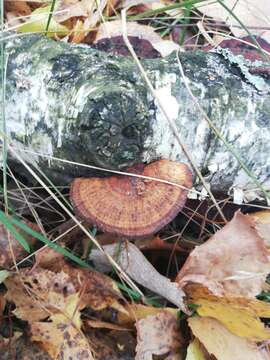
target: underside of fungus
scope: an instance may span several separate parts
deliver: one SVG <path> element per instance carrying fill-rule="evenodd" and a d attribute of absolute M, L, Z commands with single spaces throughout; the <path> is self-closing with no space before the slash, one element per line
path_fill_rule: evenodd
<path fill-rule="evenodd" d="M 172 220 L 179 212 L 185 204 L 188 189 L 192 187 L 192 175 L 187 165 L 166 160 L 160 160 L 148 165 L 140 164 L 128 170 L 129 173 L 137 174 L 148 177 L 164 180 L 176 184 L 174 185 L 140 177 L 124 175 L 114 176 L 107 178 L 76 178 L 71 185 L 70 196 L 76 214 L 87 222 L 96 226 L 102 230 L 111 233 L 120 235 L 131 238 L 140 238 L 155 233 Z"/>

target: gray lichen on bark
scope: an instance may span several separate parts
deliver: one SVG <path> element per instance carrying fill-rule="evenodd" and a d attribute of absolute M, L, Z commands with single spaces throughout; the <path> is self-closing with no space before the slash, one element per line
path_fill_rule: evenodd
<path fill-rule="evenodd" d="M 6 53 L 8 53 L 6 118 L 9 134 L 15 144 L 36 152 L 77 162 L 120 170 L 142 161 L 148 162 L 161 158 L 188 162 L 177 142 L 169 125 L 158 108 L 132 58 L 115 56 L 98 51 L 83 45 L 72 45 L 61 42 L 54 42 L 44 37 L 31 35 L 26 37 L 14 39 L 6 44 Z M 247 73 L 249 64 L 239 57 L 213 52 L 207 53 L 199 52 L 180 54 L 184 70 L 190 88 L 223 137 L 235 147 L 249 168 L 267 188 L 270 188 L 270 159 L 269 155 L 270 133 L 270 80 L 261 76 Z M 199 167 L 211 184 L 213 190 L 226 192 L 231 186 L 238 186 L 243 189 L 253 187 L 252 181 L 241 169 L 233 155 L 228 152 L 224 145 L 213 133 L 191 99 L 180 75 L 175 53 L 167 58 L 141 61 L 155 88 L 164 99 L 167 110 L 179 129 L 179 133 Z M 66 164 L 37 155 L 33 158 L 46 174 L 58 183 L 65 183 L 77 176 L 93 175 L 93 170 Z"/>

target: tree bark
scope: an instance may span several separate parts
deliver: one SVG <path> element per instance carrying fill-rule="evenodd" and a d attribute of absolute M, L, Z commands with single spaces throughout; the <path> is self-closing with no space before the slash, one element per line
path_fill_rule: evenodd
<path fill-rule="evenodd" d="M 110 55 L 83 45 L 73 45 L 62 42 L 55 42 L 42 36 L 31 35 L 7 41 L 5 48 L 8 58 L 6 91 L 6 126 L 14 148 L 26 157 L 28 162 L 36 165 L 58 185 L 68 183 L 73 177 L 98 175 L 92 169 L 64 163 L 35 153 L 91 165 L 120 170 L 139 162 L 148 162 L 161 158 L 188 162 L 169 125 L 161 113 L 132 58 Z M 249 71 L 251 64 L 241 57 L 234 56 L 225 50 L 213 52 L 180 53 L 180 57 L 190 88 L 223 137 L 236 149 L 248 168 L 254 173 L 264 186 L 270 189 L 270 81 L 264 72 L 260 75 L 261 63 L 252 63 L 253 72 Z M 142 60 L 143 65 L 153 85 L 160 95 L 172 119 L 176 122 L 180 136 L 200 169 L 210 183 L 213 191 L 227 191 L 232 185 L 245 189 L 255 187 L 251 179 L 244 172 L 235 158 L 215 135 L 194 104 L 180 75 L 176 53 L 164 59 Z"/>

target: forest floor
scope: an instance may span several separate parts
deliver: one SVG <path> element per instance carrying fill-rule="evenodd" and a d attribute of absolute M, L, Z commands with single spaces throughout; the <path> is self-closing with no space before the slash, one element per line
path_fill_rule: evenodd
<path fill-rule="evenodd" d="M 139 201 L 148 193 L 172 193 L 183 202 L 173 217 L 167 218 L 162 227 L 138 239 L 130 229 L 120 235 L 82 220 L 69 202 L 69 189 L 45 184 L 31 187 L 15 176 L 4 160 L 2 175 L 0 222 L 0 359 L 46 359 L 61 360 L 90 359 L 110 360 L 123 359 L 148 360 L 152 359 L 181 360 L 241 360 L 270 359 L 270 289 L 268 276 L 270 272 L 270 211 L 266 200 L 248 203 L 240 193 L 240 200 L 225 193 L 215 197 L 214 201 L 205 191 L 194 197 L 188 195 L 192 186 L 187 176 L 177 189 L 173 184 L 160 183 L 142 178 L 131 180 L 114 173 L 114 184 L 118 181 L 129 189 L 135 185 Z M 5 0 L 2 22 L 2 42 L 14 31 L 16 36 L 31 33 L 39 33 L 71 44 L 84 44 L 117 55 L 134 57 L 134 61 L 146 58 L 164 58 L 174 51 L 209 51 L 220 46 L 243 56 L 260 58 L 262 52 L 270 57 L 270 3 L 266 0 L 218 0 L 214 1 L 186 0 L 175 2 L 171 0 L 99 0 L 19 1 Z M 146 218 L 156 218 L 157 205 L 166 212 L 166 200 L 157 199 L 153 212 L 142 208 L 141 214 L 132 214 L 143 223 Z M 8 60 L 2 45 L 2 90 L 5 86 L 5 65 Z M 129 200 L 123 198 L 123 207 L 128 208 Z M 165 163 L 165 172 L 169 174 L 169 164 Z M 98 180 L 107 186 L 106 179 Z M 74 195 L 71 203 L 77 203 Z M 3 145 L 3 159 L 6 150 Z M 172 178 L 173 183 L 179 180 Z"/>

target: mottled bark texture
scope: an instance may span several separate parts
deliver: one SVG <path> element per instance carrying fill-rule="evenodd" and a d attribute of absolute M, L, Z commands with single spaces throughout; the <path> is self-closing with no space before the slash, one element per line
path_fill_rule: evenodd
<path fill-rule="evenodd" d="M 15 147 L 24 153 L 24 149 L 72 161 L 114 169 L 124 169 L 138 162 L 155 160 L 160 158 L 188 162 L 177 142 L 170 127 L 158 108 L 132 58 L 110 55 L 83 45 L 74 45 L 50 40 L 42 36 L 31 35 L 13 39 L 6 43 L 6 54 L 8 58 L 6 94 L 6 122 L 9 134 Z M 270 80 L 263 69 L 269 65 L 257 62 L 252 64 L 253 72 L 249 72 L 250 63 L 241 57 L 232 55 L 229 51 L 222 49 L 213 52 L 189 52 L 179 54 L 191 90 L 224 138 L 235 147 L 249 168 L 266 187 L 270 188 L 270 129 Z M 230 186 L 235 185 L 245 189 L 254 186 L 249 178 L 240 167 L 234 157 L 216 137 L 198 111 L 188 93 L 180 74 L 176 53 L 164 59 L 142 60 L 143 65 L 154 86 L 162 97 L 170 115 L 176 122 L 181 137 L 214 191 L 227 191 Z M 27 153 L 28 161 L 37 165 L 58 184 L 68 183 L 73 177 L 97 175 L 89 169 L 64 163 L 44 157 Z"/>

